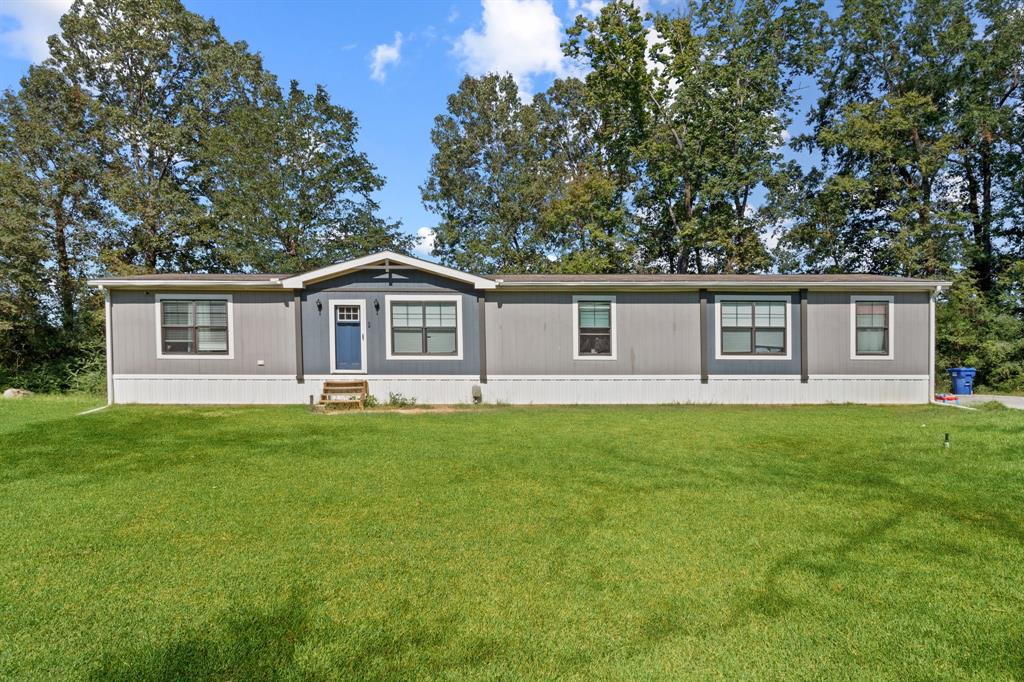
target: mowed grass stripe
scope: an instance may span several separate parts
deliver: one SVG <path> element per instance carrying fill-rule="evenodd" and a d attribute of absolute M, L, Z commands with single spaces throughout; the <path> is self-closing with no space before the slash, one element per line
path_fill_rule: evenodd
<path fill-rule="evenodd" d="M 0 408 L 0 673 L 19 678 L 183 679 L 395 679 L 908 678 L 1005 678 L 1024 676 L 1024 413 L 922 407 L 536 407 L 419 414 L 313 415 L 301 407 L 119 407 L 76 418 L 70 402 L 34 398 Z"/>

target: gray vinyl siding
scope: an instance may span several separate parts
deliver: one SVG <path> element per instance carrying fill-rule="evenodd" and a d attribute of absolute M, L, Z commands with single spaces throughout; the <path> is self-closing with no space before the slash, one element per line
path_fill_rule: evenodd
<path fill-rule="evenodd" d="M 573 360 L 573 292 L 487 292 L 486 309 L 488 375 L 697 375 L 700 371 L 699 326 L 699 301 L 697 292 L 632 293 L 592 292 L 587 293 L 616 295 L 617 350 L 615 360 Z M 810 375 L 868 374 L 873 375 L 928 375 L 928 293 L 895 293 L 894 330 L 895 359 L 891 360 L 850 360 L 850 295 L 858 292 L 829 293 L 808 292 L 808 357 Z M 790 359 L 715 359 L 720 334 L 715 308 L 716 292 L 710 292 L 708 311 L 708 369 L 710 375 L 799 375 L 801 351 L 799 294 L 790 294 Z M 730 290 L 729 295 L 743 295 Z"/>
<path fill-rule="evenodd" d="M 892 360 L 851 360 L 851 340 L 850 295 L 877 293 L 852 291 L 837 293 L 811 291 L 808 295 L 809 313 L 808 317 L 809 355 L 809 374 L 840 375 L 866 374 L 871 375 L 927 375 L 929 371 L 929 345 L 930 339 L 929 294 L 924 292 L 912 292 L 889 294 L 894 296 L 894 309 L 892 321 L 894 328 L 894 356 Z"/>
<path fill-rule="evenodd" d="M 573 360 L 573 293 L 496 292 L 488 291 L 486 307 L 487 370 L 489 375 L 696 375 L 700 370 L 698 297 L 696 292 L 662 293 L 616 293 L 616 360 Z M 605 293 L 587 291 L 597 296 Z"/>
<path fill-rule="evenodd" d="M 154 292 L 120 291 L 111 291 L 113 374 L 194 374 L 217 375 L 222 374 L 285 375 L 294 373 L 295 361 L 294 318 L 291 292 L 232 292 L 232 326 L 234 358 L 184 358 L 162 359 L 157 357 L 157 307 Z M 189 292 L 174 291 L 174 296 L 189 297 Z"/>
<path fill-rule="evenodd" d="M 750 359 L 739 357 L 716 359 L 717 350 L 721 337 L 716 309 L 717 297 L 715 293 L 710 293 L 708 307 L 708 375 L 800 375 L 800 311 L 798 294 L 789 295 L 790 303 L 790 321 L 789 338 L 792 349 L 789 359 L 767 358 Z M 768 294 L 764 292 L 737 292 L 729 291 L 728 296 L 741 296 L 747 294 L 754 297 Z M 813 318 L 814 313 L 810 310 L 809 319 Z"/>
<path fill-rule="evenodd" d="M 487 373 L 492 376 L 513 375 L 698 375 L 700 371 L 698 292 L 586 292 L 616 296 L 616 360 L 573 360 L 573 292 L 514 292 L 486 291 Z M 300 292 L 305 375 L 330 374 L 330 299 L 366 300 L 368 374 L 373 375 L 424 375 L 479 376 L 480 368 L 478 297 L 484 294 L 468 285 L 418 270 L 365 270 L 315 284 Z M 233 292 L 233 359 L 157 358 L 155 292 L 111 291 L 113 374 L 264 375 L 294 375 L 296 368 L 293 292 Z M 850 357 L 850 295 L 863 292 L 810 292 L 808 296 L 808 367 L 810 375 L 927 375 L 929 371 L 929 294 L 925 292 L 894 293 L 894 360 L 855 360 Z M 386 360 L 385 296 L 389 294 L 456 294 L 462 297 L 461 360 Z M 800 375 L 800 296 L 791 293 L 790 341 L 791 360 L 715 359 L 719 337 L 714 290 L 709 295 L 708 326 L 708 370 L 711 375 Z M 319 299 L 324 310 L 315 309 Z"/>
<path fill-rule="evenodd" d="M 365 270 L 313 284 L 301 292 L 304 365 L 305 375 L 330 374 L 330 343 L 331 323 L 328 303 L 332 299 L 366 300 L 367 321 L 367 354 L 368 374 L 376 375 L 479 375 L 479 323 L 476 293 L 471 285 L 467 285 L 418 270 L 392 270 L 390 274 L 383 270 Z M 460 336 L 463 359 L 386 360 L 386 311 L 385 296 L 389 294 L 457 294 L 462 296 L 462 314 Z M 319 299 L 323 310 L 317 310 L 316 303 Z M 374 302 L 379 303 L 379 310 L 374 309 Z"/>

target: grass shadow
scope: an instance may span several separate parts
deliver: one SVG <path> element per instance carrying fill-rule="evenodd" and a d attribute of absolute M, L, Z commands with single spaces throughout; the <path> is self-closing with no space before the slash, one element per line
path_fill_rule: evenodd
<path fill-rule="evenodd" d="M 231 611 L 207 633 L 193 635 L 173 640 L 157 648 L 132 652 L 126 657 L 107 656 L 90 675 L 90 679 L 123 682 L 138 680 L 168 681 L 172 680 L 279 679 L 294 677 L 293 663 L 296 649 L 308 635 L 309 612 L 307 590 L 294 592 L 278 606 L 268 611 L 251 608 Z"/>

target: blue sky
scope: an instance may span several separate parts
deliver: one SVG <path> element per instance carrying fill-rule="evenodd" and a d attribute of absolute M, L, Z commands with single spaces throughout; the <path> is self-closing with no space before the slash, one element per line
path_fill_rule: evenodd
<path fill-rule="evenodd" d="M 545 89 L 554 77 L 568 73 L 571 68 L 560 55 L 559 43 L 564 37 L 564 30 L 578 13 L 594 14 L 602 0 L 448 0 L 355 2 L 246 0 L 184 0 L 188 9 L 215 19 L 228 40 L 243 40 L 263 56 L 266 67 L 278 76 L 283 87 L 293 78 L 309 91 L 318 83 L 326 86 L 334 102 L 355 111 L 361 126 L 359 146 L 387 179 L 386 187 L 376 196 L 383 216 L 401 221 L 406 232 L 424 234 L 437 220 L 422 207 L 418 188 L 426 179 L 432 148 L 429 137 L 434 117 L 445 110 L 446 99 L 466 73 L 510 72 L 529 93 Z M 0 5 L 0 87 L 15 87 L 30 63 L 46 57 L 45 36 L 56 32 L 59 15 L 70 5 L 70 0 L 4 0 Z M 654 0 L 654 9 L 671 10 L 676 0 Z"/>

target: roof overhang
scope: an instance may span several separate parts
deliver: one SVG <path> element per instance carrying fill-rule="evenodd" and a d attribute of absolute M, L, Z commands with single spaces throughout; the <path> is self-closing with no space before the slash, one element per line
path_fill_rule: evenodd
<path fill-rule="evenodd" d="M 282 280 L 282 286 L 287 289 L 301 289 L 311 284 L 336 277 L 373 266 L 381 265 L 386 267 L 391 265 L 411 267 L 443 277 L 472 285 L 476 289 L 495 289 L 496 281 L 416 258 L 388 251 L 386 251 L 331 265 Z"/>
<path fill-rule="evenodd" d="M 538 291 L 693 291 L 701 289 L 753 291 L 796 291 L 803 289 L 822 291 L 916 291 L 937 292 L 952 285 L 946 281 L 910 280 L 885 280 L 831 281 L 790 279 L 785 281 L 731 280 L 704 279 L 700 280 L 625 281 L 593 280 L 559 281 L 522 279 L 509 282 L 498 275 L 490 279 L 410 256 L 389 251 L 384 251 L 338 263 L 294 276 L 269 276 L 265 279 L 218 279 L 214 276 L 202 279 L 175 278 L 159 279 L 108 278 L 88 280 L 88 284 L 101 289 L 146 290 L 235 291 L 260 290 L 300 290 L 310 285 L 364 269 L 375 268 L 416 269 L 470 285 L 477 290 Z"/>
<path fill-rule="evenodd" d="M 749 281 L 651 282 L 619 282 L 597 281 L 556 282 L 502 281 L 499 276 L 496 280 L 498 290 L 509 291 L 567 291 L 572 290 L 631 291 L 635 290 L 650 291 L 696 291 L 701 289 L 755 291 L 796 291 L 803 289 L 818 291 L 937 291 L 950 286 L 950 282 L 940 281 L 918 282 L 880 281 L 845 282 L 797 281 L 777 282 Z"/>
<path fill-rule="evenodd" d="M 215 280 L 162 280 L 154 279 L 150 280 L 122 279 L 111 278 L 88 280 L 86 284 L 100 289 L 139 290 L 180 290 L 197 291 L 201 290 L 224 291 L 269 290 L 282 290 L 281 280 L 261 281 Z"/>

